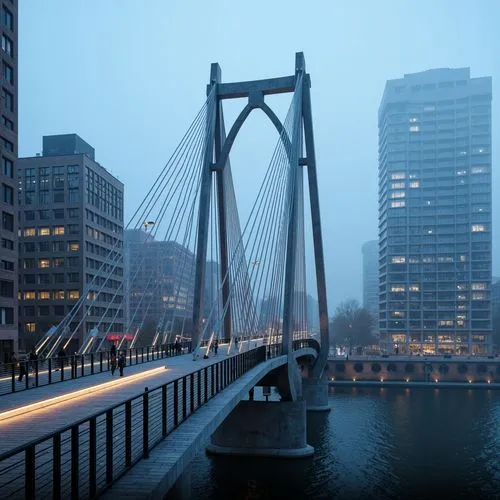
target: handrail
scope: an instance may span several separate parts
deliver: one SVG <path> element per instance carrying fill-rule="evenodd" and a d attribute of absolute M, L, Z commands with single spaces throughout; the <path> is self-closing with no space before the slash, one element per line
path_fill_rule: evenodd
<path fill-rule="evenodd" d="M 22 492 L 25 499 L 50 495 L 54 498 L 64 498 L 77 492 L 78 498 L 92 498 L 104 491 L 141 459 L 148 457 L 150 451 L 188 417 L 231 383 L 260 363 L 281 354 L 281 344 L 273 344 L 259 347 L 224 359 L 151 389 L 63 427 L 0 455 L 0 489 L 3 498 L 16 497 Z M 61 484 L 61 452 L 63 445 L 65 452 L 70 453 L 70 480 Z M 79 449 L 88 453 L 88 470 L 82 471 L 79 467 Z M 132 446 L 133 437 L 142 438 L 142 446 Z M 98 457 L 100 466 L 105 473 L 98 477 L 97 465 Z M 114 449 L 115 442 L 123 446 Z M 115 464 L 114 453 L 119 457 Z M 80 439 L 88 434 L 88 440 Z M 15 457 L 16 461 L 14 465 L 10 462 Z M 47 484 L 47 474 L 51 479 Z M 102 445 L 106 450 L 103 456 Z"/>

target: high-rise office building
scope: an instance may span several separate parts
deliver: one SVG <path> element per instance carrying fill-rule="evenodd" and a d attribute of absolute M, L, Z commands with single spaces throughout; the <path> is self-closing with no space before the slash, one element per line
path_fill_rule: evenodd
<path fill-rule="evenodd" d="M 0 246 L 0 361 L 6 362 L 18 348 L 18 305 L 17 301 L 18 289 L 17 267 L 18 257 L 17 229 L 18 225 L 17 214 L 18 201 L 15 177 L 15 166 L 18 148 L 18 110 L 17 99 L 18 77 L 18 49 L 18 0 L 2 0 L 1 5 L 1 18 L 0 29 L 2 41 L 1 57 L 2 61 L 2 95 L 0 131 L 0 148 L 1 162 L 0 181 L 1 185 L 0 206 L 1 217 Z"/>
<path fill-rule="evenodd" d="M 21 344 L 26 349 L 30 349 L 52 325 L 58 325 L 87 290 L 86 302 L 71 324 L 71 331 L 76 330 L 74 340 L 68 352 L 76 350 L 93 327 L 97 326 L 101 333 L 114 334 L 123 332 L 123 184 L 95 161 L 93 148 L 74 133 L 66 135 L 47 136 L 43 138 L 43 155 L 19 159 L 18 168 L 20 220 L 19 225 L 19 317 Z"/>
<path fill-rule="evenodd" d="M 172 325 L 174 333 L 191 333 L 192 308 L 193 300 L 195 260 L 193 253 L 181 245 L 173 241 L 161 241 L 155 240 L 151 230 L 134 229 L 125 231 L 126 281 L 126 287 L 128 300 L 127 311 L 127 323 L 134 334 L 137 327 L 149 327 L 155 330 L 157 326 L 167 329 Z M 150 344 L 153 338 L 142 339 L 138 342 L 145 342 Z M 146 333 L 151 337 L 151 332 Z"/>
<path fill-rule="evenodd" d="M 488 353 L 491 348 L 491 265 L 492 261 L 491 176 L 491 110 L 492 86 L 490 77 L 471 78 L 469 68 L 429 70 L 387 82 L 379 111 L 379 172 L 380 318 L 381 348 L 387 351 L 435 353 Z"/>
<path fill-rule="evenodd" d="M 379 273 L 378 240 L 367 241 L 362 247 L 363 265 L 363 307 L 369 311 L 373 317 L 373 334 L 378 336 L 379 326 Z"/>

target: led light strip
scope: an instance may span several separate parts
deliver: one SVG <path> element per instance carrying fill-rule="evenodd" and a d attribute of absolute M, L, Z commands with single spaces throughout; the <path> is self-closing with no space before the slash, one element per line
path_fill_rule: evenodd
<path fill-rule="evenodd" d="M 91 387 L 75 391 L 34 403 L 0 413 L 0 424 L 8 419 L 58 404 L 86 396 L 97 392 L 101 392 L 119 386 L 123 386 L 136 381 L 150 377 L 166 370 L 168 366 L 164 366 L 136 374 L 128 376 L 124 379 L 120 379 L 107 382 Z"/>

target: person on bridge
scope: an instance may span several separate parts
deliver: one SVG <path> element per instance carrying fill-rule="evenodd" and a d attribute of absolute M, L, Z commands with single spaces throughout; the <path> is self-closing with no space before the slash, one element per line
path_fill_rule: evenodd
<path fill-rule="evenodd" d="M 125 354 L 122 352 L 119 357 L 118 362 L 118 369 L 119 367 L 120 376 L 123 376 L 123 373 L 126 362 Z"/>
<path fill-rule="evenodd" d="M 113 355 L 116 359 L 116 346 L 114 343 L 111 345 L 110 352 L 111 357 L 113 357 Z"/>
<path fill-rule="evenodd" d="M 217 355 L 218 347 L 218 339 L 215 339 L 214 344 L 214 354 Z"/>
<path fill-rule="evenodd" d="M 66 353 L 63 346 L 62 345 L 58 353 L 59 367 L 56 371 L 59 369 L 63 370 L 64 368 L 64 359 L 66 355 Z"/>
<path fill-rule="evenodd" d="M 111 360 L 110 358 L 111 372 L 111 373 L 113 377 L 117 366 L 116 349 L 115 347 L 115 353 L 111 352 Z"/>
<path fill-rule="evenodd" d="M 19 373 L 18 382 L 22 382 L 24 376 L 26 376 L 26 380 L 28 377 L 28 360 L 26 355 L 24 359 L 20 359 L 19 364 Z"/>

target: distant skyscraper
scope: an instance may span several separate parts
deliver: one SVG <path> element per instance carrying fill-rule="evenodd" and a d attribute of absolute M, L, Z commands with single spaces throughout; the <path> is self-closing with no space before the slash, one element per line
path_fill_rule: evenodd
<path fill-rule="evenodd" d="M 378 240 L 367 241 L 362 247 L 363 263 L 363 307 L 369 311 L 373 315 L 374 321 L 374 326 L 373 330 L 374 334 L 378 334 L 379 328 L 379 284 L 378 253 Z"/>
<path fill-rule="evenodd" d="M 400 352 L 449 353 L 488 353 L 491 348 L 491 264 L 492 260 L 491 217 L 491 113 L 492 85 L 490 77 L 470 78 L 469 68 L 429 70 L 387 82 L 379 111 L 379 230 L 380 252 L 380 320 L 381 348 L 390 352 L 398 347 Z"/>
<path fill-rule="evenodd" d="M 18 73 L 17 69 L 18 41 L 18 0 L 3 0 L 2 6 L 0 29 L 2 41 L 2 119 L 0 123 L 1 140 L 0 145 L 1 166 L 0 175 L 1 190 L 0 203 L 1 220 L 0 233 L 0 362 L 5 362 L 9 360 L 12 353 L 18 350 L 18 267 L 18 244 L 17 240 L 18 218 L 18 202 L 15 169 L 18 147 L 18 108 L 17 103 Z"/>

